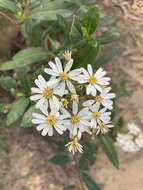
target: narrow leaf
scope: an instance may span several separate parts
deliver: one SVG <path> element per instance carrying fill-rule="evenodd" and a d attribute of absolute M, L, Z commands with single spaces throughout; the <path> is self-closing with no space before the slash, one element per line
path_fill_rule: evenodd
<path fill-rule="evenodd" d="M 85 184 L 89 190 L 101 190 L 101 189 L 98 185 L 87 173 L 83 172 L 81 172 L 80 175 Z"/>
<path fill-rule="evenodd" d="M 33 48 L 28 48 L 21 51 L 16 54 L 12 59 L 12 61 L 4 63 L 1 65 L 0 66 L 0 70 L 9 70 L 22 67 L 36 62 L 44 60 L 48 58 L 48 54 L 47 50 L 44 50 L 46 49 L 40 47 L 36 48 L 32 47 Z"/>
<path fill-rule="evenodd" d="M 83 19 L 83 27 L 86 28 L 87 33 L 90 35 L 94 32 L 95 32 L 97 26 L 99 21 L 99 11 L 97 7 L 92 7 L 94 8 L 90 8 L 87 12 L 86 15 Z"/>
<path fill-rule="evenodd" d="M 103 65 L 109 62 L 117 53 L 118 52 L 116 48 L 112 48 L 108 50 L 104 53 L 102 54 L 101 55 L 95 62 L 95 65 L 98 69 L 98 67 Z"/>
<path fill-rule="evenodd" d="M 101 145 L 105 153 L 113 165 L 118 169 L 119 167 L 119 163 L 117 154 L 114 146 L 110 138 L 106 135 L 102 136 L 104 135 L 101 135 L 100 140 Z"/>
<path fill-rule="evenodd" d="M 7 116 L 7 120 L 6 122 L 8 126 L 12 124 L 17 121 L 20 117 L 21 116 L 22 116 L 25 110 L 28 106 L 29 104 L 29 100 L 27 98 L 23 97 L 22 98 L 13 103 L 11 110 L 8 114 Z"/>
<path fill-rule="evenodd" d="M 69 186 L 65 186 L 63 190 L 76 190 L 76 186 L 72 185 L 67 185 Z"/>
<path fill-rule="evenodd" d="M 50 160 L 53 164 L 58 165 L 65 165 L 69 160 L 68 156 L 64 154 L 57 154 Z"/>
<path fill-rule="evenodd" d="M 32 113 L 36 111 L 36 109 L 34 105 L 32 106 L 26 111 L 24 115 L 21 123 L 21 127 L 25 128 L 29 128 L 32 127 Z"/>
<path fill-rule="evenodd" d="M 7 91 L 10 91 L 12 89 L 10 88 L 15 88 L 16 86 L 16 81 L 12 78 L 8 76 L 1 76 L 0 79 L 0 87 Z"/>
<path fill-rule="evenodd" d="M 79 66 L 83 67 L 86 67 L 88 63 L 89 64 L 90 62 L 90 64 L 94 63 L 99 47 L 97 43 L 95 41 L 91 43 L 86 42 L 88 43 L 85 44 L 73 55 L 76 63 L 76 66 L 81 67 Z"/>
<path fill-rule="evenodd" d="M 3 9 L 7 11 L 9 11 L 13 13 L 16 13 L 17 9 L 16 2 L 9 0 L 0 0 L 0 9 L 2 9 L 3 11 Z"/>

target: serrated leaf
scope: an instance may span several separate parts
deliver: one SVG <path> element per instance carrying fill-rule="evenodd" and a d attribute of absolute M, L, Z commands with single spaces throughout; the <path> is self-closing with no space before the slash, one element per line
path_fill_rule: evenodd
<path fill-rule="evenodd" d="M 29 48 L 19 51 L 12 59 L 12 61 L 4 63 L 0 65 L 0 70 L 2 71 L 11 70 L 17 68 L 23 67 L 27 65 L 31 65 L 30 64 L 44 60 L 48 58 L 48 51 L 43 48 L 39 47 L 36 48 L 32 47 L 30 48 Z"/>
<path fill-rule="evenodd" d="M 65 165 L 69 160 L 68 156 L 64 154 L 57 154 L 50 160 L 53 164 L 58 165 Z"/>
<path fill-rule="evenodd" d="M 28 99 L 24 97 L 21 98 L 12 104 L 12 107 L 10 111 L 7 116 L 7 120 L 6 123 L 8 126 L 14 123 L 15 122 L 21 117 L 28 106 L 29 104 L 29 99 Z"/>
<path fill-rule="evenodd" d="M 99 11 L 97 7 L 92 7 L 94 8 L 90 8 L 87 12 L 86 15 L 83 19 L 83 27 L 86 28 L 87 33 L 90 35 L 95 32 L 96 29 L 99 21 Z"/>
<path fill-rule="evenodd" d="M 83 172 L 81 172 L 80 175 L 85 184 L 89 190 L 101 190 L 101 189 L 98 185 L 87 173 Z"/>
<path fill-rule="evenodd" d="M 0 87 L 7 91 L 10 91 L 12 89 L 10 88 L 15 88 L 16 84 L 16 81 L 12 78 L 8 76 L 1 76 L 0 79 Z"/>
<path fill-rule="evenodd" d="M 36 110 L 35 106 L 34 105 L 32 106 L 27 110 L 23 116 L 21 124 L 21 127 L 25 128 L 29 128 L 32 127 L 32 112 L 33 114 Z"/>
<path fill-rule="evenodd" d="M 97 69 L 98 67 L 108 63 L 117 53 L 118 52 L 116 48 L 112 48 L 106 51 L 104 52 L 106 53 L 101 54 L 99 58 L 95 61 L 95 65 Z"/>
<path fill-rule="evenodd" d="M 114 146 L 110 138 L 106 135 L 103 136 L 102 134 L 100 137 L 100 142 L 103 149 L 108 158 L 114 166 L 118 169 L 119 167 L 119 163 L 117 154 Z"/>
<path fill-rule="evenodd" d="M 13 13 L 16 13 L 17 9 L 16 2 L 9 0 L 0 0 L 0 9 L 2 9 L 3 11 L 3 9 L 7 11 L 9 11 Z"/>

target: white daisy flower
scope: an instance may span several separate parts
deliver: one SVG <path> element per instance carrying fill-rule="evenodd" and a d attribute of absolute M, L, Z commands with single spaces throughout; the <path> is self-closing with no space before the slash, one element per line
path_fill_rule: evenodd
<path fill-rule="evenodd" d="M 140 134 L 141 133 L 141 129 L 134 123 L 129 123 L 128 125 L 128 129 L 130 133 L 130 134 L 135 135 L 135 136 Z"/>
<path fill-rule="evenodd" d="M 115 98 L 116 95 L 114 93 L 110 93 L 110 92 L 112 88 L 110 87 L 103 89 L 103 91 L 99 94 L 101 95 L 96 95 L 94 99 L 85 101 L 83 104 L 83 106 L 88 107 L 92 106 L 93 104 L 97 102 L 101 104 L 106 108 L 110 110 L 114 109 L 113 108 L 113 100 L 111 99 Z"/>
<path fill-rule="evenodd" d="M 97 92 L 97 91 L 101 92 L 103 91 L 103 87 L 104 87 L 110 84 L 110 82 L 109 84 L 110 79 L 109 77 L 105 77 L 106 73 L 106 71 L 105 71 L 101 68 L 100 68 L 94 73 L 91 65 L 89 63 L 87 66 L 87 70 L 83 68 L 82 67 L 83 75 L 83 79 L 78 81 L 80 82 L 78 83 L 85 83 L 87 84 L 86 89 L 86 93 L 87 95 L 91 94 L 92 96 L 96 96 Z"/>
<path fill-rule="evenodd" d="M 74 155 L 78 150 L 80 153 L 83 153 L 83 146 L 78 142 L 78 138 L 76 136 L 74 139 L 65 145 L 65 147 L 67 147 L 70 153 L 71 151 Z"/>
<path fill-rule="evenodd" d="M 90 107 L 91 113 L 91 121 L 90 126 L 93 128 L 97 127 L 97 124 L 100 124 L 102 122 L 109 122 L 111 118 L 110 119 L 111 112 L 107 112 L 106 109 L 107 108 L 104 108 L 100 109 L 100 103 L 97 102 L 97 103 Z"/>
<path fill-rule="evenodd" d="M 107 121 L 105 122 L 99 122 L 101 123 L 97 124 L 96 129 L 97 130 L 96 135 L 100 134 L 98 133 L 105 134 L 108 132 L 109 132 L 110 128 L 113 128 L 115 126 L 111 124 L 111 121 Z"/>
<path fill-rule="evenodd" d="M 70 59 L 65 66 L 63 70 L 63 68 L 62 64 L 59 58 L 57 56 L 55 59 L 55 63 L 54 63 L 50 61 L 49 64 L 49 66 L 52 68 L 47 68 L 44 70 L 46 73 L 55 77 L 53 80 L 54 81 L 58 84 L 57 85 L 56 89 L 61 95 L 61 96 L 65 94 L 66 85 L 67 87 L 71 93 L 76 93 L 76 90 L 74 86 L 71 81 L 72 80 L 73 80 L 77 81 L 81 79 L 81 75 L 82 69 L 75 69 L 71 71 L 70 70 L 73 64 L 73 59 Z"/>
<path fill-rule="evenodd" d="M 53 136 L 54 128 L 61 136 L 66 129 L 66 127 L 64 125 L 64 119 L 66 119 L 66 116 L 64 115 L 60 115 L 60 114 L 56 109 L 52 108 L 50 113 L 47 112 L 49 111 L 45 111 L 41 113 L 43 114 L 35 113 L 33 113 L 33 117 L 32 122 L 34 124 L 38 124 L 37 128 L 35 128 L 39 131 L 42 131 L 42 136 L 46 136 L 48 133 L 48 136 Z"/>
<path fill-rule="evenodd" d="M 58 110 L 60 105 L 58 98 L 54 95 L 59 95 L 55 88 L 53 88 L 57 85 L 55 83 L 54 86 L 52 82 L 50 79 L 47 83 L 46 80 L 40 75 L 39 74 L 38 79 L 35 80 L 35 83 L 37 87 L 35 87 L 31 88 L 31 91 L 37 94 L 35 94 L 29 97 L 33 101 L 39 101 L 36 104 L 36 108 L 40 108 L 44 107 L 47 110 L 49 106 L 49 103 L 51 107 L 55 106 Z"/>
<path fill-rule="evenodd" d="M 63 109 L 60 110 L 64 113 L 63 114 L 67 116 L 68 120 L 65 121 L 65 124 L 70 133 L 70 137 L 76 136 L 80 139 L 82 135 L 83 132 L 87 131 L 90 124 L 89 121 L 91 116 L 90 115 L 89 109 L 88 108 L 84 108 L 78 112 L 78 106 L 77 102 L 73 101 L 72 106 L 72 114 L 70 114 L 67 110 Z"/>

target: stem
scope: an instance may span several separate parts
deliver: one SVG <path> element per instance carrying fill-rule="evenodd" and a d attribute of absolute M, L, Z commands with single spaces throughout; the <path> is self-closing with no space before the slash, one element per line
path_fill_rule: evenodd
<path fill-rule="evenodd" d="M 77 167 L 76 167 L 78 175 L 77 176 L 79 180 L 80 189 L 83 190 L 85 190 L 85 188 L 82 180 L 79 174 L 79 164 L 77 163 L 79 163 L 77 158 L 75 154 L 74 156 L 73 156 Z"/>

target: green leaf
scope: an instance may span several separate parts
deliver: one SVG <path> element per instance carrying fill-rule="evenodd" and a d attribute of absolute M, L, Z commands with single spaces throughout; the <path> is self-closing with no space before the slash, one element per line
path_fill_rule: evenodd
<path fill-rule="evenodd" d="M 0 79 L 0 87 L 7 91 L 10 91 L 12 89 L 10 88 L 15 88 L 16 86 L 16 81 L 12 78 L 8 76 L 1 76 Z"/>
<path fill-rule="evenodd" d="M 64 154 L 57 154 L 50 160 L 53 164 L 58 165 L 65 165 L 69 160 L 68 156 Z"/>
<path fill-rule="evenodd" d="M 75 60 L 76 66 L 77 68 L 77 66 L 80 67 L 80 66 L 82 67 L 86 67 L 88 63 L 92 64 L 94 63 L 96 56 L 98 52 L 99 47 L 97 43 L 94 41 L 92 42 L 83 43 L 85 44 L 81 47 L 80 48 L 73 56 Z"/>
<path fill-rule="evenodd" d="M 44 11 L 41 11 L 33 13 L 30 17 L 30 19 L 34 19 L 38 21 L 36 22 L 44 21 L 48 21 L 46 20 L 50 21 L 48 20 L 52 21 L 57 19 L 57 14 L 59 14 L 65 17 L 71 16 L 72 12 L 68 10 L 64 9 L 60 9 L 62 10 L 56 10 L 46 11 L 48 10 Z"/>
<path fill-rule="evenodd" d="M 63 190 L 76 190 L 76 186 L 72 185 L 67 185 L 69 186 L 65 186 Z"/>
<path fill-rule="evenodd" d="M 12 12 L 12 13 L 16 13 L 17 11 L 17 9 L 16 2 L 9 0 L 0 0 L 0 9 L 3 10 L 4 8 L 4 10 Z"/>
<path fill-rule="evenodd" d="M 85 149 L 84 147 L 84 151 L 79 161 L 80 170 L 88 170 L 93 163 L 94 165 L 94 163 L 96 159 L 96 153 L 97 145 L 95 140 L 91 140 L 87 142 L 84 144 Z"/>
<path fill-rule="evenodd" d="M 103 149 L 105 153 L 113 165 L 118 169 L 119 167 L 119 163 L 117 154 L 114 146 L 110 138 L 106 135 L 103 136 L 102 134 L 100 137 L 100 142 Z"/>
<path fill-rule="evenodd" d="M 0 70 L 3 71 L 9 70 L 17 68 L 23 67 L 27 65 L 31 65 L 30 64 L 44 60 L 48 58 L 48 51 L 43 48 L 39 47 L 36 48 L 32 47 L 30 48 L 29 48 L 22 50 L 15 55 L 12 59 L 12 61 L 4 63 L 0 65 Z"/>
<path fill-rule="evenodd" d="M 29 77 L 28 74 L 28 68 L 26 67 L 22 67 L 20 68 L 19 68 L 15 71 L 17 71 L 17 76 L 19 80 L 20 84 L 22 88 L 22 91 L 25 93 L 29 94 L 30 90 L 31 90 L 32 82 L 28 77 Z"/>
<path fill-rule="evenodd" d="M 23 118 L 21 123 L 21 127 L 25 128 L 29 128 L 32 127 L 32 112 L 33 114 L 36 110 L 35 106 L 34 105 L 32 106 L 24 113 Z"/>
<path fill-rule="evenodd" d="M 93 180 L 87 173 L 83 172 L 81 172 L 80 175 L 85 184 L 89 190 L 101 190 L 101 189 L 95 181 L 93 181 Z"/>
<path fill-rule="evenodd" d="M 106 31 L 101 34 L 102 35 L 97 38 L 99 39 L 97 39 L 100 44 L 103 44 L 110 43 L 118 39 L 119 39 L 120 35 L 120 33 L 114 28 L 112 29 L 109 30 L 111 31 Z"/>
<path fill-rule="evenodd" d="M 90 8 L 87 12 L 86 15 L 83 19 L 83 26 L 84 30 L 86 30 L 88 34 L 89 35 L 90 35 L 95 32 L 96 29 L 99 21 L 99 11 L 97 7 L 92 7 L 94 8 Z"/>
<path fill-rule="evenodd" d="M 95 62 L 95 65 L 97 69 L 98 67 L 103 65 L 109 62 L 117 53 L 118 52 L 116 48 L 112 48 L 108 50 L 104 53 L 102 54 L 101 55 Z"/>
<path fill-rule="evenodd" d="M 69 34 L 69 30 L 70 30 L 69 24 L 66 19 L 62 16 L 58 14 L 57 15 L 57 20 L 58 26 L 64 34 L 68 35 Z"/>
<path fill-rule="evenodd" d="M 99 24 L 102 26 L 108 26 L 112 24 L 116 21 L 116 18 L 114 16 L 100 15 L 100 19 Z"/>
<path fill-rule="evenodd" d="M 29 99 L 28 99 L 24 97 L 21 98 L 15 102 L 13 104 L 11 110 L 8 114 L 7 116 L 7 120 L 6 122 L 8 126 L 14 123 L 15 122 L 21 117 L 28 106 L 29 104 Z"/>

